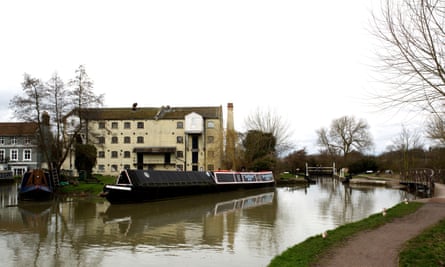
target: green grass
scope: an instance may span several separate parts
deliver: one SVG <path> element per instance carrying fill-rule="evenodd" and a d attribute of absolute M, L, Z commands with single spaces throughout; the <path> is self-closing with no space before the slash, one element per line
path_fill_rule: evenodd
<path fill-rule="evenodd" d="M 94 177 L 99 181 L 97 182 L 93 182 L 79 181 L 77 182 L 79 183 L 62 186 L 58 189 L 60 193 L 65 194 L 86 194 L 97 195 L 102 191 L 104 184 L 114 184 L 117 177 L 111 176 L 94 175 Z"/>
<path fill-rule="evenodd" d="M 399 255 L 399 266 L 407 267 L 412 266 L 445 266 L 445 219 L 433 226 L 423 232 L 418 236 L 412 239 L 405 244 L 405 246 Z"/>
<path fill-rule="evenodd" d="M 322 238 L 321 234 L 308 238 L 303 242 L 289 248 L 281 254 L 272 259 L 268 267 L 281 267 L 290 266 L 294 267 L 299 266 L 309 266 L 317 261 L 318 258 L 331 248 L 343 242 L 352 235 L 364 230 L 377 228 L 378 227 L 397 218 L 402 217 L 415 211 L 423 205 L 422 203 L 412 202 L 407 204 L 401 203 L 387 210 L 387 215 L 383 217 L 380 213 L 369 216 L 369 217 L 357 222 L 347 224 L 327 232 L 328 238 Z"/>

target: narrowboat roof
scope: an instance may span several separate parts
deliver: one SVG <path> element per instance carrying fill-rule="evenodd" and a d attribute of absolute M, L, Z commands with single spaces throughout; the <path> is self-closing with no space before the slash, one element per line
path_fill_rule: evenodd
<path fill-rule="evenodd" d="M 151 186 L 155 184 L 159 185 L 168 186 L 188 185 L 193 184 L 214 184 L 213 176 L 210 172 L 188 171 L 168 171 L 146 170 L 126 170 L 126 171 L 130 177 L 132 184 L 138 186 Z"/>

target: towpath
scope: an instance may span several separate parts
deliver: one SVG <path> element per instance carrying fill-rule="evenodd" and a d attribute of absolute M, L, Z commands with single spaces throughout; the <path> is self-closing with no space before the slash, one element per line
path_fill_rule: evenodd
<path fill-rule="evenodd" d="M 420 234 L 425 229 L 439 222 L 440 220 L 445 219 L 445 185 L 436 183 L 434 197 L 425 199 L 418 200 L 426 203 L 414 213 L 393 221 L 373 230 L 365 231 L 353 236 L 342 245 L 331 250 L 321 257 L 320 261 L 313 266 L 322 266 L 361 267 L 393 267 L 398 266 L 398 259 L 399 253 L 404 243 Z"/>

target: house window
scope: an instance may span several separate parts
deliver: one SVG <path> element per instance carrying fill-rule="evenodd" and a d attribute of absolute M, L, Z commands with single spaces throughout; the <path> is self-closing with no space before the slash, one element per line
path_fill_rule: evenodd
<path fill-rule="evenodd" d="M 208 136 L 207 139 L 207 143 L 213 143 L 214 141 L 214 136 Z"/>
<path fill-rule="evenodd" d="M 112 128 L 113 129 L 118 129 L 118 122 L 112 122 L 112 126 L 111 124 Z"/>
<path fill-rule="evenodd" d="M 209 171 L 213 171 L 214 169 L 214 165 L 213 164 L 209 164 L 207 167 L 207 168 Z"/>
<path fill-rule="evenodd" d="M 124 128 L 126 129 L 130 129 L 131 127 L 131 123 L 129 122 L 124 122 Z"/>
<path fill-rule="evenodd" d="M 117 158 L 118 156 L 118 152 L 116 151 L 111 151 L 111 158 Z"/>
<path fill-rule="evenodd" d="M 142 136 L 138 136 L 137 139 L 137 143 L 144 143 L 144 137 Z"/>
<path fill-rule="evenodd" d="M 5 138 L 2 136 L 0 136 L 0 145 L 4 145 L 5 143 Z"/>
<path fill-rule="evenodd" d="M 177 129 L 183 129 L 183 122 L 182 121 L 178 121 L 177 124 Z"/>
<path fill-rule="evenodd" d="M 104 172 L 105 170 L 105 165 L 101 164 L 99 164 L 98 167 L 98 171 L 100 172 Z"/>
<path fill-rule="evenodd" d="M 131 152 L 129 151 L 124 151 L 124 158 L 130 158 L 131 156 Z"/>
<path fill-rule="evenodd" d="M 176 140 L 177 138 L 177 143 L 181 143 L 182 145 L 183 141 L 183 136 L 177 136 Z"/>
<path fill-rule="evenodd" d="M 11 145 L 13 145 L 17 144 L 17 138 L 15 137 L 11 137 Z"/>
<path fill-rule="evenodd" d="M 113 144 L 117 144 L 118 142 L 118 137 L 117 136 L 113 136 L 111 140 L 112 145 Z"/>
<path fill-rule="evenodd" d="M 130 169 L 130 165 L 128 164 L 124 164 L 124 169 Z"/>
<path fill-rule="evenodd" d="M 129 136 L 125 136 L 124 139 L 124 143 L 126 144 L 130 144 L 131 142 L 131 137 Z"/>
<path fill-rule="evenodd" d="M 144 122 L 138 122 L 137 125 L 138 130 L 139 129 L 143 129 L 144 127 Z"/>
<path fill-rule="evenodd" d="M 183 151 L 177 151 L 176 154 L 177 159 L 178 158 L 182 158 L 183 156 Z"/>
<path fill-rule="evenodd" d="M 99 151 L 98 154 L 98 158 L 105 158 L 105 152 L 103 151 Z"/>
<path fill-rule="evenodd" d="M 24 137 L 24 144 L 26 145 L 30 145 L 31 144 L 31 140 L 30 137 Z"/>
<path fill-rule="evenodd" d="M 10 160 L 13 161 L 18 161 L 18 150 L 16 149 L 12 149 L 10 152 Z"/>
<path fill-rule="evenodd" d="M 101 144 L 105 144 L 105 137 L 98 137 L 97 140 L 98 138 L 98 143 Z"/>
<path fill-rule="evenodd" d="M 207 124 L 207 128 L 215 128 L 215 123 L 212 121 L 208 121 Z"/>
<path fill-rule="evenodd" d="M 178 164 L 177 166 L 176 164 L 176 168 L 178 171 L 182 171 L 183 169 L 183 165 L 182 164 Z"/>
<path fill-rule="evenodd" d="M 0 162 L 4 162 L 5 160 L 5 150 L 0 150 Z"/>
<path fill-rule="evenodd" d="M 105 122 L 99 122 L 98 124 L 98 128 L 101 129 L 105 129 Z"/>
<path fill-rule="evenodd" d="M 208 157 L 210 158 L 214 158 L 214 153 L 215 155 L 214 151 L 208 151 Z"/>
<path fill-rule="evenodd" d="M 26 161 L 31 161 L 31 156 L 32 154 L 30 149 L 25 149 L 23 152 L 23 160 Z"/>

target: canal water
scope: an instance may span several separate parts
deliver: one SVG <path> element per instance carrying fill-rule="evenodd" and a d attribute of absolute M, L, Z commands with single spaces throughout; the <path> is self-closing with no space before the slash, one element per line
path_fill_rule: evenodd
<path fill-rule="evenodd" d="M 219 194 L 187 197 L 180 199 L 138 204 L 110 205 L 106 200 L 94 198 L 72 198 L 43 202 L 18 202 L 16 185 L 0 185 L 0 250 L 1 266 L 193 266 L 267 266 L 271 259 L 291 246 L 308 238 L 347 223 L 359 220 L 403 201 L 415 197 L 403 191 L 381 187 L 346 186 L 336 180 L 327 178 L 307 187 L 278 187 L 266 190 L 241 191 Z"/>

